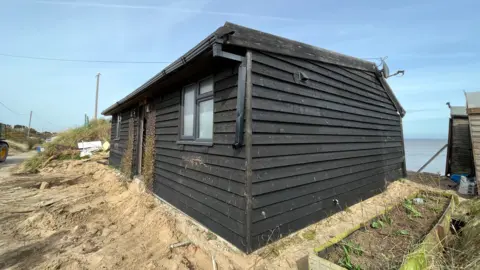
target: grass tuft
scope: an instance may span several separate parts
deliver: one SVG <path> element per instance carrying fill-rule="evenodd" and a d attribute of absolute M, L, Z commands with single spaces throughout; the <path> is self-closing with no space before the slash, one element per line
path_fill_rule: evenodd
<path fill-rule="evenodd" d="M 155 111 L 151 111 L 147 116 L 146 133 L 146 138 L 144 146 L 144 153 L 142 165 L 142 171 L 144 182 L 146 186 L 149 190 L 153 190 L 153 186 L 155 163 Z"/>
<path fill-rule="evenodd" d="M 133 173 L 132 166 L 133 168 L 133 159 L 134 137 L 134 120 L 132 116 L 129 120 L 128 137 L 127 146 L 123 155 L 121 162 L 120 170 L 129 178 L 131 178 Z"/>
<path fill-rule="evenodd" d="M 80 154 L 77 148 L 79 142 L 86 141 L 92 141 L 99 140 L 103 142 L 110 140 L 110 130 L 111 126 L 110 121 L 104 119 L 92 120 L 89 125 L 82 127 L 69 129 L 58 134 L 56 138 L 51 142 L 43 144 L 44 152 L 39 153 L 26 161 L 22 164 L 21 172 L 28 173 L 36 173 L 51 161 L 57 159 L 61 160 L 68 159 L 80 159 Z M 33 141 L 28 147 L 34 147 L 37 143 Z"/>

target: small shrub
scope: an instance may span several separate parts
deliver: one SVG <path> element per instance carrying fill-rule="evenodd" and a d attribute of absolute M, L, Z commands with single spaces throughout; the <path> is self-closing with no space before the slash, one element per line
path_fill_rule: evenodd
<path fill-rule="evenodd" d="M 407 214 L 412 215 L 414 217 L 422 217 L 422 214 L 416 209 L 415 208 L 411 200 L 405 200 L 403 204 L 403 205 L 407 212 Z"/>
<path fill-rule="evenodd" d="M 147 116 L 146 133 L 146 139 L 144 145 L 144 152 L 142 164 L 142 173 L 145 185 L 149 190 L 153 190 L 154 171 L 155 165 L 155 111 L 151 111 Z"/>
<path fill-rule="evenodd" d="M 70 129 L 67 130 L 58 134 L 56 138 L 51 142 L 43 144 L 44 151 L 25 161 L 22 167 L 22 172 L 29 173 L 36 173 L 49 161 L 56 159 L 62 160 L 69 159 L 80 159 L 78 147 L 78 143 L 84 141 L 92 141 L 99 140 L 103 142 L 110 140 L 110 130 L 111 126 L 109 121 L 104 119 L 100 119 L 89 122 L 91 123 L 87 126 Z M 41 143 L 38 139 L 29 139 L 28 143 L 30 148 Z"/>
<path fill-rule="evenodd" d="M 127 146 L 121 161 L 121 167 L 120 165 L 121 171 L 129 178 L 133 177 L 132 176 L 133 157 L 134 139 L 134 121 L 133 117 L 129 119 L 128 137 Z"/>

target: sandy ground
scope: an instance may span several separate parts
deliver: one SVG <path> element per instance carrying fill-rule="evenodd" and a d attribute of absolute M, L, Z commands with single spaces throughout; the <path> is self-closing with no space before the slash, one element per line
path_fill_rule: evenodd
<path fill-rule="evenodd" d="M 114 171 L 106 166 L 95 162 L 67 161 L 53 164 L 54 168 L 48 168 L 38 175 L 9 175 L 3 172 L 0 179 L 0 269 L 173 269 L 212 269 L 212 256 L 193 244 L 171 250 L 168 246 L 190 239 L 176 229 L 176 220 L 167 205 L 161 203 L 148 194 L 132 192 Z M 220 269 L 228 269 L 234 264 L 218 255 L 217 263 Z M 50 188 L 39 190 L 40 182 L 50 182 Z"/>
<path fill-rule="evenodd" d="M 142 192 L 138 185 L 128 183 L 115 171 L 94 161 L 54 161 L 38 175 L 11 175 L 7 172 L 10 166 L 32 154 L 21 154 L 0 169 L 0 269 L 206 269 L 213 269 L 212 260 L 214 256 L 218 269 L 296 269 L 296 261 L 318 246 L 332 239 L 335 235 L 375 216 L 388 206 L 402 201 L 405 197 L 425 186 L 408 181 L 398 181 L 388 186 L 386 192 L 355 205 L 299 232 L 274 243 L 247 256 L 212 234 L 178 211 L 147 193 Z M 192 241 L 190 245 L 171 249 L 169 245 L 185 241 Z M 303 239 L 304 231 L 315 231 L 313 239 Z M 49 188 L 43 190 L 39 189 L 40 182 L 49 182 Z"/>

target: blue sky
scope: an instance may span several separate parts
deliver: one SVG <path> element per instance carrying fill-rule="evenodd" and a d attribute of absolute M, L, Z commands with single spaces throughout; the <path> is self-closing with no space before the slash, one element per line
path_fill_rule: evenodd
<path fill-rule="evenodd" d="M 387 62 L 391 70 L 405 69 L 405 76 L 388 80 L 407 112 L 404 122 L 405 138 L 445 138 L 447 134 L 448 117 L 447 100 L 456 106 L 465 104 L 463 90 L 480 91 L 478 80 L 480 57 L 478 52 L 480 37 L 480 4 L 473 1 L 347 1 L 300 1 L 268 0 L 242 1 L 202 0 L 158 1 L 143 0 L 135 1 L 107 1 L 99 0 L 69 1 L 1 0 L 0 16 L 0 54 L 73 59 L 170 62 L 176 59 L 225 22 L 229 21 L 361 58 L 388 57 Z M 103 110 L 132 91 L 166 66 L 166 64 L 116 64 L 45 61 L 5 57 L 0 55 L 1 101 L 16 112 L 15 114 L 0 106 L 0 122 L 12 124 L 28 124 L 28 112 L 33 109 L 32 127 L 41 130 L 59 130 L 82 124 L 84 113 L 93 114 L 95 90 L 95 73 L 101 72 L 99 111 Z"/>

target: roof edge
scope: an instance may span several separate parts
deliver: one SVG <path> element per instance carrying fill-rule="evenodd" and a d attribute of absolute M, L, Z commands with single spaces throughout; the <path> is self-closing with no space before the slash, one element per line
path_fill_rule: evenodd
<path fill-rule="evenodd" d="M 304 59 L 318 61 L 331 64 L 371 72 L 376 72 L 376 67 L 375 63 L 363 59 L 350 56 L 325 49 L 272 34 L 249 28 L 235 24 L 227 21 L 224 26 L 226 29 L 230 29 L 230 33 L 233 32 L 233 34 L 229 35 L 225 42 L 227 44 L 239 46 L 256 50 L 264 51 Z"/>
<path fill-rule="evenodd" d="M 131 99 L 145 92 L 147 88 L 155 83 L 167 75 L 175 71 L 181 67 L 185 65 L 202 53 L 209 49 L 217 40 L 217 32 L 221 31 L 225 27 L 220 27 L 213 33 L 208 36 L 194 47 L 166 67 L 135 90 L 129 94 L 106 109 L 102 111 L 102 115 L 110 115 L 115 113 L 116 109 Z"/>

